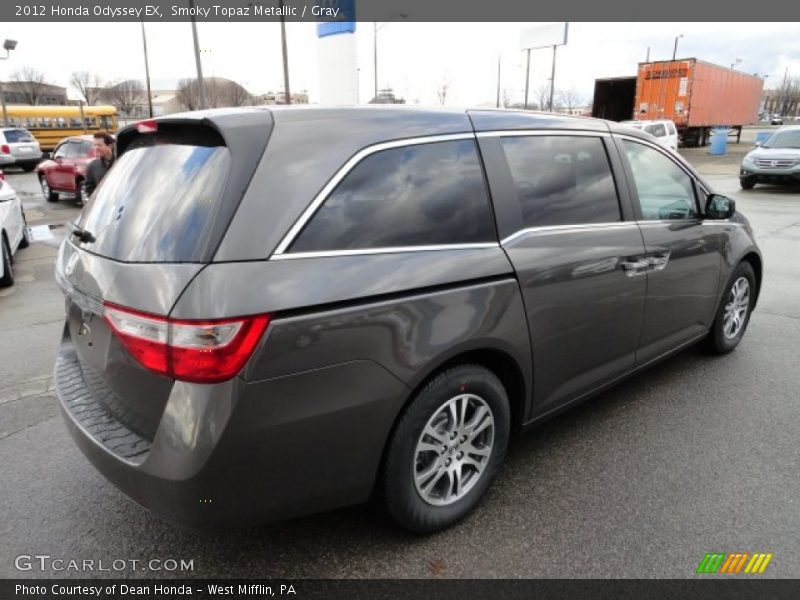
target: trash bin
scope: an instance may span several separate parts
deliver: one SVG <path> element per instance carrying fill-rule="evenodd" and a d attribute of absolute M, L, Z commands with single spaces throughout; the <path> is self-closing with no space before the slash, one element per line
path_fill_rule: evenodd
<path fill-rule="evenodd" d="M 757 132 L 755 141 L 758 143 L 762 143 L 766 141 L 771 135 L 771 132 Z"/>
<path fill-rule="evenodd" d="M 726 155 L 727 149 L 728 127 L 715 127 L 712 133 L 709 154 L 714 155 Z"/>

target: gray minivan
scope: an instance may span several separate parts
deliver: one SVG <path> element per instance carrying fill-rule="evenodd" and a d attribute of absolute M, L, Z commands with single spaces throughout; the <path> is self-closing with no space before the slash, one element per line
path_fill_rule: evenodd
<path fill-rule="evenodd" d="M 363 502 L 375 494 L 383 499 L 392 517 L 410 531 L 431 532 L 452 524 L 474 508 L 501 467 L 511 432 L 531 426 L 700 340 L 717 353 L 734 349 L 744 334 L 762 282 L 762 260 L 747 220 L 679 157 L 633 129 L 600 120 L 498 110 L 427 110 L 404 107 L 239 109 L 173 115 L 128 126 L 118 133 L 118 157 L 60 249 L 55 275 L 66 296 L 66 322 L 55 370 L 56 388 L 68 428 L 82 451 L 108 479 L 139 503 L 173 521 L 197 526 L 267 521 Z"/>

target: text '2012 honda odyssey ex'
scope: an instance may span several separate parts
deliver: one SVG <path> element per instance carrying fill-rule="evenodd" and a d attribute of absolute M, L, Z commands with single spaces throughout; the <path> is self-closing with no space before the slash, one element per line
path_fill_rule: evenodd
<path fill-rule="evenodd" d="M 60 249 L 55 275 L 66 296 L 67 317 L 55 371 L 56 388 L 68 427 L 80 448 L 103 474 L 137 502 L 175 522 L 197 525 L 267 521 L 361 502 L 378 492 L 395 521 L 416 532 L 430 532 L 452 524 L 476 506 L 503 462 L 510 432 L 536 423 L 672 353 L 701 340 L 718 353 L 731 351 L 743 337 L 761 285 L 762 261 L 750 227 L 729 198 L 717 195 L 686 162 L 635 130 L 603 121 L 518 112 L 367 108 L 227 109 L 170 116 L 125 127 L 118 133 L 118 157 Z"/>

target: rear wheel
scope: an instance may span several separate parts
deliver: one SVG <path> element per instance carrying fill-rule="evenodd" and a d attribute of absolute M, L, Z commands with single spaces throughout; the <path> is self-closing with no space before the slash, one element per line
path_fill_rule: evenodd
<path fill-rule="evenodd" d="M 14 283 L 14 279 L 11 267 L 11 252 L 7 241 L 3 235 L 0 241 L 0 246 L 2 246 L 2 251 L 3 274 L 0 278 L 0 287 L 11 287 Z"/>
<path fill-rule="evenodd" d="M 476 506 L 496 475 L 504 458 L 509 439 L 510 417 L 508 397 L 500 380 L 489 369 L 476 365 L 464 365 L 442 372 L 419 392 L 407 408 L 389 442 L 383 476 L 383 488 L 387 507 L 391 515 L 402 527 L 418 533 L 430 533 L 450 526 L 465 516 Z"/>
<path fill-rule="evenodd" d="M 79 178 L 76 182 L 76 186 L 75 199 L 78 206 L 84 206 L 87 199 L 87 192 L 86 187 L 85 180 Z"/>
<path fill-rule="evenodd" d="M 755 301 L 756 287 L 756 280 L 752 266 L 747 262 L 742 262 L 736 268 L 727 285 L 714 322 L 708 336 L 704 341 L 704 345 L 710 350 L 716 353 L 722 354 L 730 352 L 735 349 L 745 333 Z"/>
<path fill-rule="evenodd" d="M 59 198 L 58 193 L 53 191 L 49 184 L 45 175 L 40 175 L 40 184 L 43 194 L 45 198 L 48 202 L 56 202 Z"/>
<path fill-rule="evenodd" d="M 30 243 L 26 218 L 23 210 L 21 215 L 23 224 L 23 231 L 22 238 L 19 245 L 19 248 L 27 248 Z"/>

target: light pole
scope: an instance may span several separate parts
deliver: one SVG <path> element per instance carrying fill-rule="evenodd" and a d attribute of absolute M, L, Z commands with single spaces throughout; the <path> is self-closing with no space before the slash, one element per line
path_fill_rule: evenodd
<path fill-rule="evenodd" d="M 145 66 L 146 75 L 147 97 L 148 101 L 149 117 L 153 118 L 153 108 L 152 101 L 151 84 L 149 66 L 147 47 L 147 41 L 144 24 L 144 20 L 140 21 L 141 25 L 143 45 L 143 49 Z"/>
<path fill-rule="evenodd" d="M 376 21 L 373 23 L 374 39 L 374 99 L 377 103 L 378 91 L 378 70 L 377 47 L 377 35 L 378 31 L 391 22 L 396 17 L 404 19 L 409 15 L 402 13 L 394 13 L 379 27 Z"/>
<path fill-rule="evenodd" d="M 679 34 L 679 35 L 675 37 L 673 53 L 672 58 L 673 62 L 676 58 L 677 52 L 678 40 L 683 37 L 684 37 L 684 34 Z"/>
<path fill-rule="evenodd" d="M 2 103 L 3 121 L 5 127 L 8 127 L 8 119 L 6 101 L 4 89 L 2 81 L 0 81 L 0 102 Z M 10 52 L 16 48 L 17 42 L 16 40 L 6 39 L 3 44 L 3 48 L 6 52 L 6 56 L 0 56 L 0 60 L 7 60 L 10 56 Z"/>
<path fill-rule="evenodd" d="M 201 110 L 206 108 L 206 102 L 205 89 L 201 63 L 198 37 L 196 25 L 196 21 L 194 16 L 195 10 L 194 0 L 189 0 L 190 10 L 192 15 L 191 19 L 196 67 L 198 84 L 199 100 L 199 107 Z"/>

